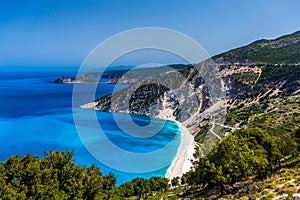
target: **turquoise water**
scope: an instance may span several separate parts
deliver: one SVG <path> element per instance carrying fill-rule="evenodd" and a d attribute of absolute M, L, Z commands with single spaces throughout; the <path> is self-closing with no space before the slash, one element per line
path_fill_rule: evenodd
<path fill-rule="evenodd" d="M 180 131 L 176 123 L 157 119 L 118 114 L 119 117 L 125 124 L 133 119 L 136 124 L 147 127 L 149 120 L 153 123 L 163 127 L 159 133 L 149 138 L 140 138 L 134 137 L 122 131 L 115 122 L 112 113 L 96 112 L 97 120 L 103 131 L 99 131 L 99 127 L 90 119 L 96 113 L 94 111 L 77 108 L 77 105 L 72 106 L 72 97 L 73 85 L 69 84 L 51 84 L 50 81 L 55 78 L 62 76 L 75 76 L 76 70 L 64 70 L 52 68 L 51 70 L 42 70 L 34 69 L 19 71 L 10 71 L 0 70 L 0 160 L 5 160 L 12 155 L 23 155 L 27 153 L 43 157 L 44 152 L 57 149 L 61 150 L 74 151 L 75 155 L 74 158 L 76 163 L 83 165 L 97 164 L 105 174 L 112 172 L 117 176 L 118 185 L 137 177 L 149 178 L 152 176 L 164 176 L 168 168 L 168 165 L 158 170 L 142 173 L 130 173 L 118 170 L 114 167 L 95 158 L 95 153 L 100 155 L 106 160 L 118 163 L 120 160 L 125 165 L 129 163 L 139 166 L 138 164 L 128 160 L 112 150 L 103 142 L 103 138 L 109 139 L 110 142 L 119 148 L 129 152 L 144 154 L 158 151 L 168 146 L 172 140 L 171 150 L 158 156 L 155 161 L 149 159 L 149 162 L 161 162 L 171 164 L 172 160 L 175 156 L 180 142 Z M 107 84 L 98 86 L 95 99 L 110 93 L 114 90 L 114 85 Z M 78 93 L 81 98 L 79 104 L 88 102 L 83 96 L 92 86 L 85 84 Z M 74 122 L 73 112 L 80 120 L 80 129 L 86 131 L 86 133 L 79 135 Z M 92 155 L 87 148 L 92 146 L 101 147 L 102 151 L 95 151 Z M 144 131 L 152 131 L 145 128 Z"/>

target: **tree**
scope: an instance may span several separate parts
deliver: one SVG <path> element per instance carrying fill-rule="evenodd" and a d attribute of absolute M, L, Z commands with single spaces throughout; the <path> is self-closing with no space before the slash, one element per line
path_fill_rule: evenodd
<path fill-rule="evenodd" d="M 159 191 L 162 193 L 168 190 L 168 185 L 169 187 L 168 180 L 169 179 L 158 177 L 153 177 L 149 179 L 150 187 L 152 192 Z"/>
<path fill-rule="evenodd" d="M 140 198 L 147 196 L 151 189 L 149 181 L 141 178 L 136 178 L 131 181 L 132 182 L 126 183 L 120 186 L 122 192 L 131 191 L 127 189 L 133 187 L 133 195 L 138 197 L 138 199 L 142 199 Z M 127 192 L 129 193 L 125 193 L 125 196 L 129 197 L 132 196 L 131 193 Z M 131 185 L 132 183 L 132 187 Z"/>
<path fill-rule="evenodd" d="M 90 167 L 76 165 L 72 158 L 74 153 L 70 152 L 66 152 L 50 151 L 49 153 L 45 153 L 45 158 L 41 159 L 36 156 L 32 156 L 28 154 L 22 157 L 12 156 L 6 161 L 0 164 L 0 195 L 2 199 L 63 199 L 61 200 L 70 199 L 109 199 L 115 190 L 115 185 L 116 181 L 115 177 L 111 174 L 103 176 L 101 170 L 94 165 Z"/>
<path fill-rule="evenodd" d="M 295 127 L 292 133 L 292 135 L 294 139 L 297 144 L 297 150 L 300 151 L 300 127 Z"/>
<path fill-rule="evenodd" d="M 180 180 L 181 184 L 181 185 L 185 186 L 185 190 L 186 189 L 187 183 L 187 177 L 184 175 L 183 175 Z"/>
<path fill-rule="evenodd" d="M 127 182 L 122 184 L 123 185 L 120 185 L 118 189 L 121 196 L 124 197 L 129 197 L 134 196 L 135 193 L 134 188 L 134 184 L 132 182 L 131 180 L 131 182 Z"/>
<path fill-rule="evenodd" d="M 178 186 L 179 184 L 179 177 L 174 177 L 171 181 L 172 188 L 173 186 L 174 188 Z"/>
<path fill-rule="evenodd" d="M 279 150 L 284 157 L 296 154 L 298 149 L 297 148 L 297 143 L 294 137 L 289 133 L 284 133 L 280 135 L 275 137 L 275 141 L 277 145 Z"/>
<path fill-rule="evenodd" d="M 274 138 L 265 131 L 259 128 L 251 128 L 247 129 L 241 129 L 235 132 L 236 135 L 238 135 L 239 139 L 243 139 L 242 138 L 246 139 L 246 142 L 249 143 L 251 149 L 252 147 L 253 149 L 262 147 L 266 152 L 268 163 L 268 168 L 272 173 L 272 166 L 278 162 L 279 162 L 280 158 L 282 158 L 282 155 L 279 150 Z"/>
<path fill-rule="evenodd" d="M 192 181 L 198 184 L 215 186 L 213 185 L 220 185 L 222 195 L 225 190 L 224 184 L 233 184 L 251 175 L 258 175 L 265 174 L 265 172 L 272 169 L 272 164 L 273 164 L 280 159 L 281 155 L 273 138 L 268 134 L 260 129 L 252 128 L 247 129 L 241 129 L 226 137 L 215 145 L 206 157 L 201 157 L 197 158 L 197 161 L 194 166 L 195 170 L 187 175 L 196 180 Z"/>

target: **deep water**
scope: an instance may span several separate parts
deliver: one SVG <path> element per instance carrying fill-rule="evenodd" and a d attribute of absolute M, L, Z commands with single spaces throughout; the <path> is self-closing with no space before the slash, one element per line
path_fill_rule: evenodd
<path fill-rule="evenodd" d="M 89 144 L 103 146 L 101 138 L 106 137 L 115 145 L 122 149 L 129 152 L 142 153 L 152 152 L 160 149 L 168 145 L 171 140 L 175 141 L 172 151 L 168 154 L 163 154 L 157 158 L 157 162 L 167 161 L 170 165 L 175 155 L 180 142 L 180 131 L 176 123 L 151 118 L 152 122 L 163 126 L 162 130 L 154 136 L 149 138 L 137 138 L 127 134 L 120 130 L 113 118 L 111 113 L 96 112 L 97 119 L 103 131 L 100 133 L 97 126 L 95 126 L 90 118 L 96 111 L 81 109 L 76 105 L 72 106 L 72 100 L 73 84 L 52 84 L 50 80 L 62 76 L 75 76 L 76 70 L 72 68 L 50 68 L 46 69 L 34 68 L 16 68 L 12 70 L 10 68 L 0 69 L 0 160 L 5 161 L 10 155 L 17 155 L 21 156 L 27 153 L 34 155 L 44 156 L 44 152 L 52 150 L 61 150 L 74 151 L 75 154 L 74 159 L 77 164 L 84 165 L 96 164 L 106 174 L 112 171 L 117 177 L 117 183 L 120 184 L 136 177 L 149 178 L 153 176 L 164 176 L 168 168 L 168 166 L 158 170 L 145 173 L 129 173 L 117 170 L 102 163 L 93 156 L 86 148 L 87 143 L 83 144 L 74 123 L 73 111 L 85 123 L 81 123 L 87 131 L 85 137 Z M 150 118 L 125 115 L 119 114 L 124 124 L 131 119 L 139 125 L 147 127 Z M 115 85 L 109 84 L 98 86 L 95 98 L 111 93 Z M 97 152 L 107 158 L 113 160 L 126 160 L 108 149 L 107 152 Z M 91 87 L 87 84 L 84 85 L 77 95 L 82 96 L 81 104 L 86 103 L 84 95 Z M 152 130 L 144 129 L 145 133 Z"/>

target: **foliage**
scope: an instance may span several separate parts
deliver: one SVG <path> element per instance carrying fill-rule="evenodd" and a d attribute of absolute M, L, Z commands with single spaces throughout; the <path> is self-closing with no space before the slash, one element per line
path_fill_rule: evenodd
<path fill-rule="evenodd" d="M 179 184 L 179 177 L 174 177 L 171 181 L 172 188 L 173 187 L 177 187 Z"/>
<path fill-rule="evenodd" d="M 296 144 L 297 142 L 298 147 L 298 151 L 300 151 L 300 127 L 295 127 L 292 133 L 292 137 L 296 138 L 295 139 Z"/>
<path fill-rule="evenodd" d="M 288 35 L 272 40 L 263 40 L 257 41 L 245 46 L 235 49 L 229 51 L 213 57 L 213 59 L 217 59 L 221 58 L 225 61 L 236 62 L 244 62 L 248 61 L 255 62 L 278 63 L 299 63 L 300 59 L 300 44 L 299 40 L 300 36 L 300 32 L 299 31 L 292 34 Z"/>
<path fill-rule="evenodd" d="M 0 168 L 0 181 L 1 185 L 0 192 L 1 199 L 90 199 L 106 199 L 113 198 L 114 194 L 116 180 L 113 175 L 103 176 L 101 171 L 97 167 L 93 165 L 89 167 L 76 165 L 72 159 L 73 153 L 69 152 L 64 152 L 52 151 L 49 153 L 45 153 L 45 158 L 41 159 L 36 156 L 32 156 L 28 154 L 23 157 L 12 156 L 6 161 L 1 163 Z"/>
<path fill-rule="evenodd" d="M 161 194 L 165 193 L 168 189 L 169 185 L 168 183 L 168 179 L 159 177 L 153 177 L 148 180 L 140 178 L 136 178 L 129 182 L 123 183 L 125 184 L 120 185 L 118 189 L 121 196 L 124 197 L 128 197 L 137 196 L 138 198 L 139 199 L 147 197 L 150 193 L 157 192 Z"/>
<path fill-rule="evenodd" d="M 300 77 L 300 66 L 296 65 L 295 66 L 281 65 L 274 65 L 268 64 L 268 65 L 262 67 L 262 73 L 259 80 L 257 84 L 267 84 L 273 82 L 288 81 L 292 82 L 293 81 L 299 81 Z"/>
<path fill-rule="evenodd" d="M 259 75 L 258 73 L 250 72 L 245 72 L 241 73 L 235 73 L 231 75 L 231 77 L 238 80 L 243 83 L 250 84 L 248 85 L 253 85 L 256 81 L 257 80 Z"/>
<path fill-rule="evenodd" d="M 212 151 L 205 157 L 199 157 L 195 167 L 194 172 L 189 173 L 186 175 L 188 180 L 192 179 L 195 184 L 202 185 L 220 185 L 221 188 L 224 188 L 223 184 L 233 184 L 250 176 L 256 175 L 257 176 L 265 176 L 268 171 L 272 171 L 272 165 L 276 164 L 277 162 L 282 156 L 275 142 L 274 138 L 264 131 L 256 128 L 250 128 L 248 129 L 241 129 L 226 137 L 216 145 L 214 147 Z"/>
<path fill-rule="evenodd" d="M 252 199 L 292 199 L 292 197 L 288 198 L 283 198 L 281 197 L 294 194 L 300 192 L 299 185 L 298 179 L 300 179 L 300 162 L 299 158 L 292 161 L 284 163 L 286 166 L 275 173 L 271 176 L 265 179 L 253 179 L 245 181 L 235 185 L 235 190 L 228 195 L 226 199 L 239 200 L 245 199 L 244 197 L 246 196 Z M 215 198 L 207 197 L 205 199 L 213 199 Z"/>
<path fill-rule="evenodd" d="M 89 167 L 76 165 L 72 158 L 74 153 L 68 152 L 49 151 L 51 153 L 45 153 L 45 158 L 41 159 L 37 156 L 32 156 L 28 154 L 23 157 L 16 156 L 12 156 L 7 160 L 1 163 L 0 168 L 0 195 L 1 199 L 57 199 L 61 200 L 68 199 L 85 199 L 89 200 L 98 199 L 118 199 L 122 197 L 129 197 L 136 196 L 140 199 L 146 197 L 153 192 L 157 192 L 161 194 L 165 193 L 169 187 L 168 179 L 159 177 L 153 177 L 148 180 L 137 178 L 116 188 L 116 177 L 111 173 L 105 176 L 102 173 L 95 165 Z"/>
<path fill-rule="evenodd" d="M 277 98 L 269 99 L 258 104 L 245 105 L 241 104 L 237 108 L 229 109 L 227 114 L 225 123 L 231 125 L 239 125 L 246 124 L 250 127 L 258 127 L 266 131 L 272 135 L 280 136 L 285 133 L 291 133 L 294 129 L 300 122 L 300 111 L 299 107 L 300 99 L 297 97 L 290 96 L 290 97 Z"/>
<path fill-rule="evenodd" d="M 195 135 L 194 140 L 196 142 L 203 142 L 203 140 L 206 134 L 210 130 L 211 126 L 208 124 L 204 125 L 206 126 L 201 127 L 200 131 Z"/>

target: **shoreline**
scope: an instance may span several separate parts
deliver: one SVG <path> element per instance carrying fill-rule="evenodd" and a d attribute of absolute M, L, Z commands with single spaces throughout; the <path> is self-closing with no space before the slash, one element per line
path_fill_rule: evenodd
<path fill-rule="evenodd" d="M 179 147 L 177 151 L 176 155 L 173 160 L 165 175 L 165 178 L 172 179 L 175 177 L 180 177 L 185 173 L 191 170 L 192 165 L 191 161 L 193 158 L 194 149 L 195 145 L 194 138 L 190 133 L 186 127 L 184 126 L 179 122 L 175 121 L 180 129 L 181 133 L 181 139 Z"/>

